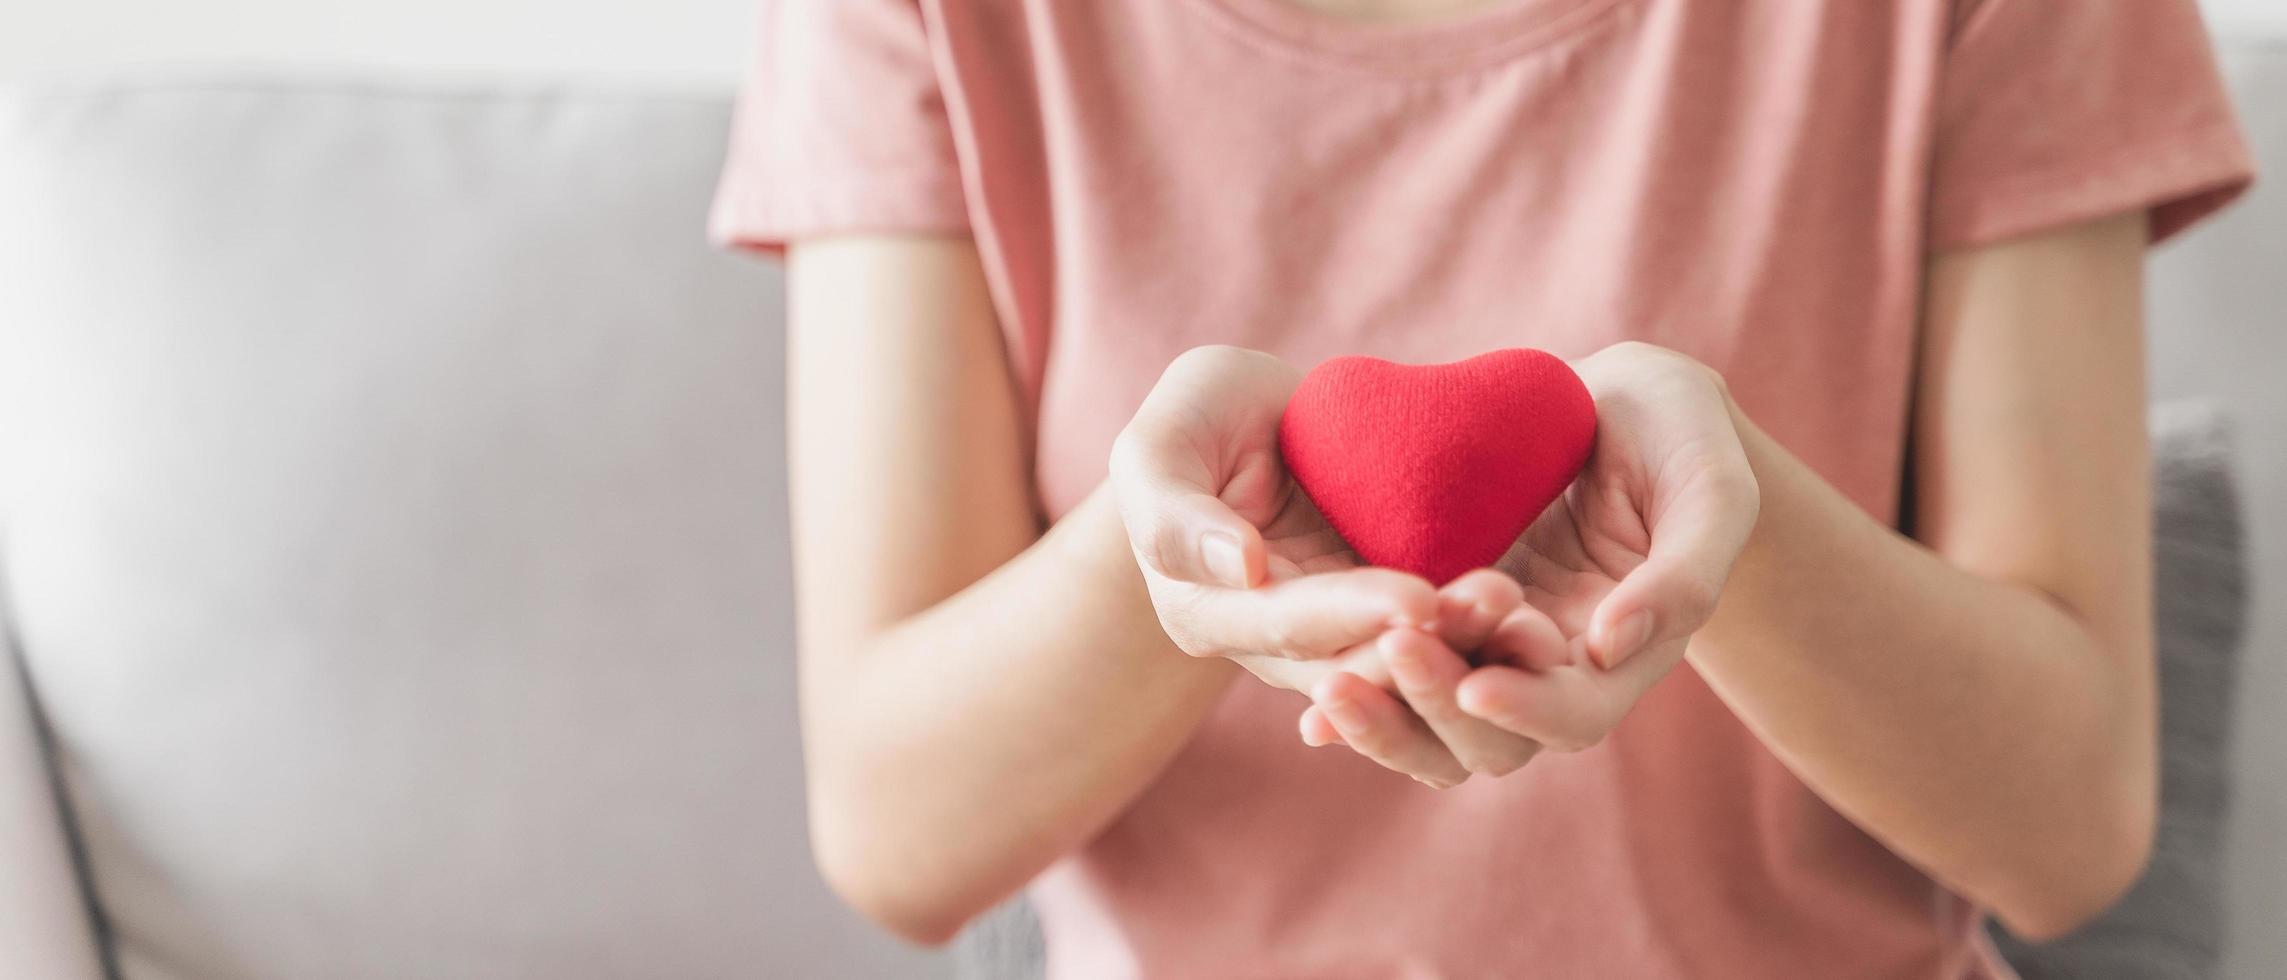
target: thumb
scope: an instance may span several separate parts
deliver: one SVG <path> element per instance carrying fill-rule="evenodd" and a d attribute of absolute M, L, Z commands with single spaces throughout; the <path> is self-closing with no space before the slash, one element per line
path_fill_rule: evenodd
<path fill-rule="evenodd" d="M 1200 455 L 1190 433 L 1140 421 L 1130 425 L 1115 442 L 1110 463 L 1110 480 L 1131 546 L 1146 571 L 1180 582 L 1246 589 L 1265 578 L 1268 554 L 1259 531 L 1218 496 L 1213 466 Z"/>
<path fill-rule="evenodd" d="M 1164 577 L 1186 583 L 1248 589 L 1265 578 L 1268 553 L 1258 530 L 1218 498 L 1203 492 L 1149 493 L 1131 509 L 1123 495 L 1123 517 L 1127 522 L 1132 546 L 1146 567 Z"/>
<path fill-rule="evenodd" d="M 1186 352 L 1173 361 L 1113 445 L 1109 473 L 1132 546 L 1146 570 L 1185 583 L 1248 589 L 1266 577 L 1268 557 L 1260 532 L 1221 497 L 1245 474 L 1232 472 L 1233 462 L 1248 454 L 1229 450 L 1272 445 L 1280 410 L 1294 387 L 1293 369 L 1272 355 L 1211 345 Z"/>
<path fill-rule="evenodd" d="M 1747 543 L 1759 513 L 1751 476 L 1742 487 L 1737 480 L 1706 479 L 1679 496 L 1651 530 L 1651 545 L 1646 560 L 1628 573 L 1593 611 L 1588 637 L 1588 652 L 1603 668 L 1612 669 L 1634 654 L 1661 644 L 1687 638 L 1712 619 L 1732 566 Z"/>
<path fill-rule="evenodd" d="M 1587 653 L 1605 670 L 1616 668 L 1631 656 L 1662 643 L 1687 637 L 1711 619 L 1722 584 L 1678 563 L 1651 560 L 1639 565 L 1595 607 L 1587 637 Z"/>

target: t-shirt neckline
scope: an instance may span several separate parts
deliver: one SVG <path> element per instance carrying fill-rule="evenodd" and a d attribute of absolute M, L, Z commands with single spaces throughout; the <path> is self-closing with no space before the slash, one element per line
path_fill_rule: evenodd
<path fill-rule="evenodd" d="M 1381 22 L 1353 20 L 1312 9 L 1295 0 L 1197 0 L 1247 33 L 1303 55 L 1396 74 L 1429 74 L 1473 68 L 1532 50 L 1594 22 L 1625 0 L 1493 0 L 1486 6 L 1428 19 Z"/>

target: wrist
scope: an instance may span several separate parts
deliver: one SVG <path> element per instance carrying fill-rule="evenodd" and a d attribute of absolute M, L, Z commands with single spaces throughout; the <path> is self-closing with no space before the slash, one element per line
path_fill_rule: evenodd
<path fill-rule="evenodd" d="M 1110 597 L 1117 612 L 1101 620 L 1106 629 L 1128 628 L 1147 631 L 1155 641 L 1150 656 L 1167 667 L 1211 679 L 1225 677 L 1241 669 L 1236 664 L 1222 658 L 1190 656 L 1166 635 L 1134 551 L 1109 480 L 1102 482 L 1052 526 L 1041 542 L 1044 549 L 1052 549 L 1055 566 L 1074 581 L 1088 583 L 1082 594 Z"/>
<path fill-rule="evenodd" d="M 1145 595 L 1144 580 L 1136 561 L 1109 481 L 1102 481 L 1051 526 L 1041 540 L 1043 548 L 1052 553 L 1058 565 L 1080 580 L 1095 585 L 1094 594 Z"/>
<path fill-rule="evenodd" d="M 1770 593 L 1773 572 L 1783 567 L 1779 554 L 1789 545 L 1785 538 L 1786 524 L 1794 515 L 1787 496 L 1795 490 L 1788 451 L 1756 423 L 1725 387 L 1723 402 L 1756 487 L 1757 509 L 1756 519 L 1727 577 L 1723 599 L 1716 612 L 1687 649 L 1687 659 L 1704 672 L 1718 669 L 1710 660 L 1721 658 L 1726 650 L 1753 650 L 1766 645 L 1744 641 L 1770 620 L 1764 597 Z"/>

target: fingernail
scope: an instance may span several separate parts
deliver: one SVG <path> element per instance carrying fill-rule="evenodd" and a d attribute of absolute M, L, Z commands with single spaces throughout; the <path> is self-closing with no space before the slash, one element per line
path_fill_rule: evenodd
<path fill-rule="evenodd" d="M 1236 537 L 1221 531 L 1209 531 L 1201 535 L 1200 548 L 1203 562 L 1208 573 L 1217 583 L 1234 588 L 1248 588 L 1243 549 Z"/>
<path fill-rule="evenodd" d="M 1355 702 L 1347 700 L 1336 700 L 1322 706 L 1323 710 L 1336 727 L 1347 736 L 1359 733 L 1366 727 L 1367 721 L 1364 713 Z"/>
<path fill-rule="evenodd" d="M 1605 667 L 1616 665 L 1638 652 L 1652 636 L 1654 624 L 1651 610 L 1642 610 L 1630 616 L 1611 631 L 1612 641 L 1608 644 Z"/>

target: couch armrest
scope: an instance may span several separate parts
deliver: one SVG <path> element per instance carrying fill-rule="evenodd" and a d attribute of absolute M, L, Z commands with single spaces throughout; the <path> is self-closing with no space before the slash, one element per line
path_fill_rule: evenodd
<path fill-rule="evenodd" d="M 0 887 L 0 950 L 7 950 L 6 972 L 11 976 L 54 978 L 61 980 L 99 980 L 103 975 L 87 902 L 74 867 L 60 805 L 43 749 L 12 624 L 8 621 L 4 590 L 0 590 L 0 869 L 4 869 L 5 887 Z"/>

